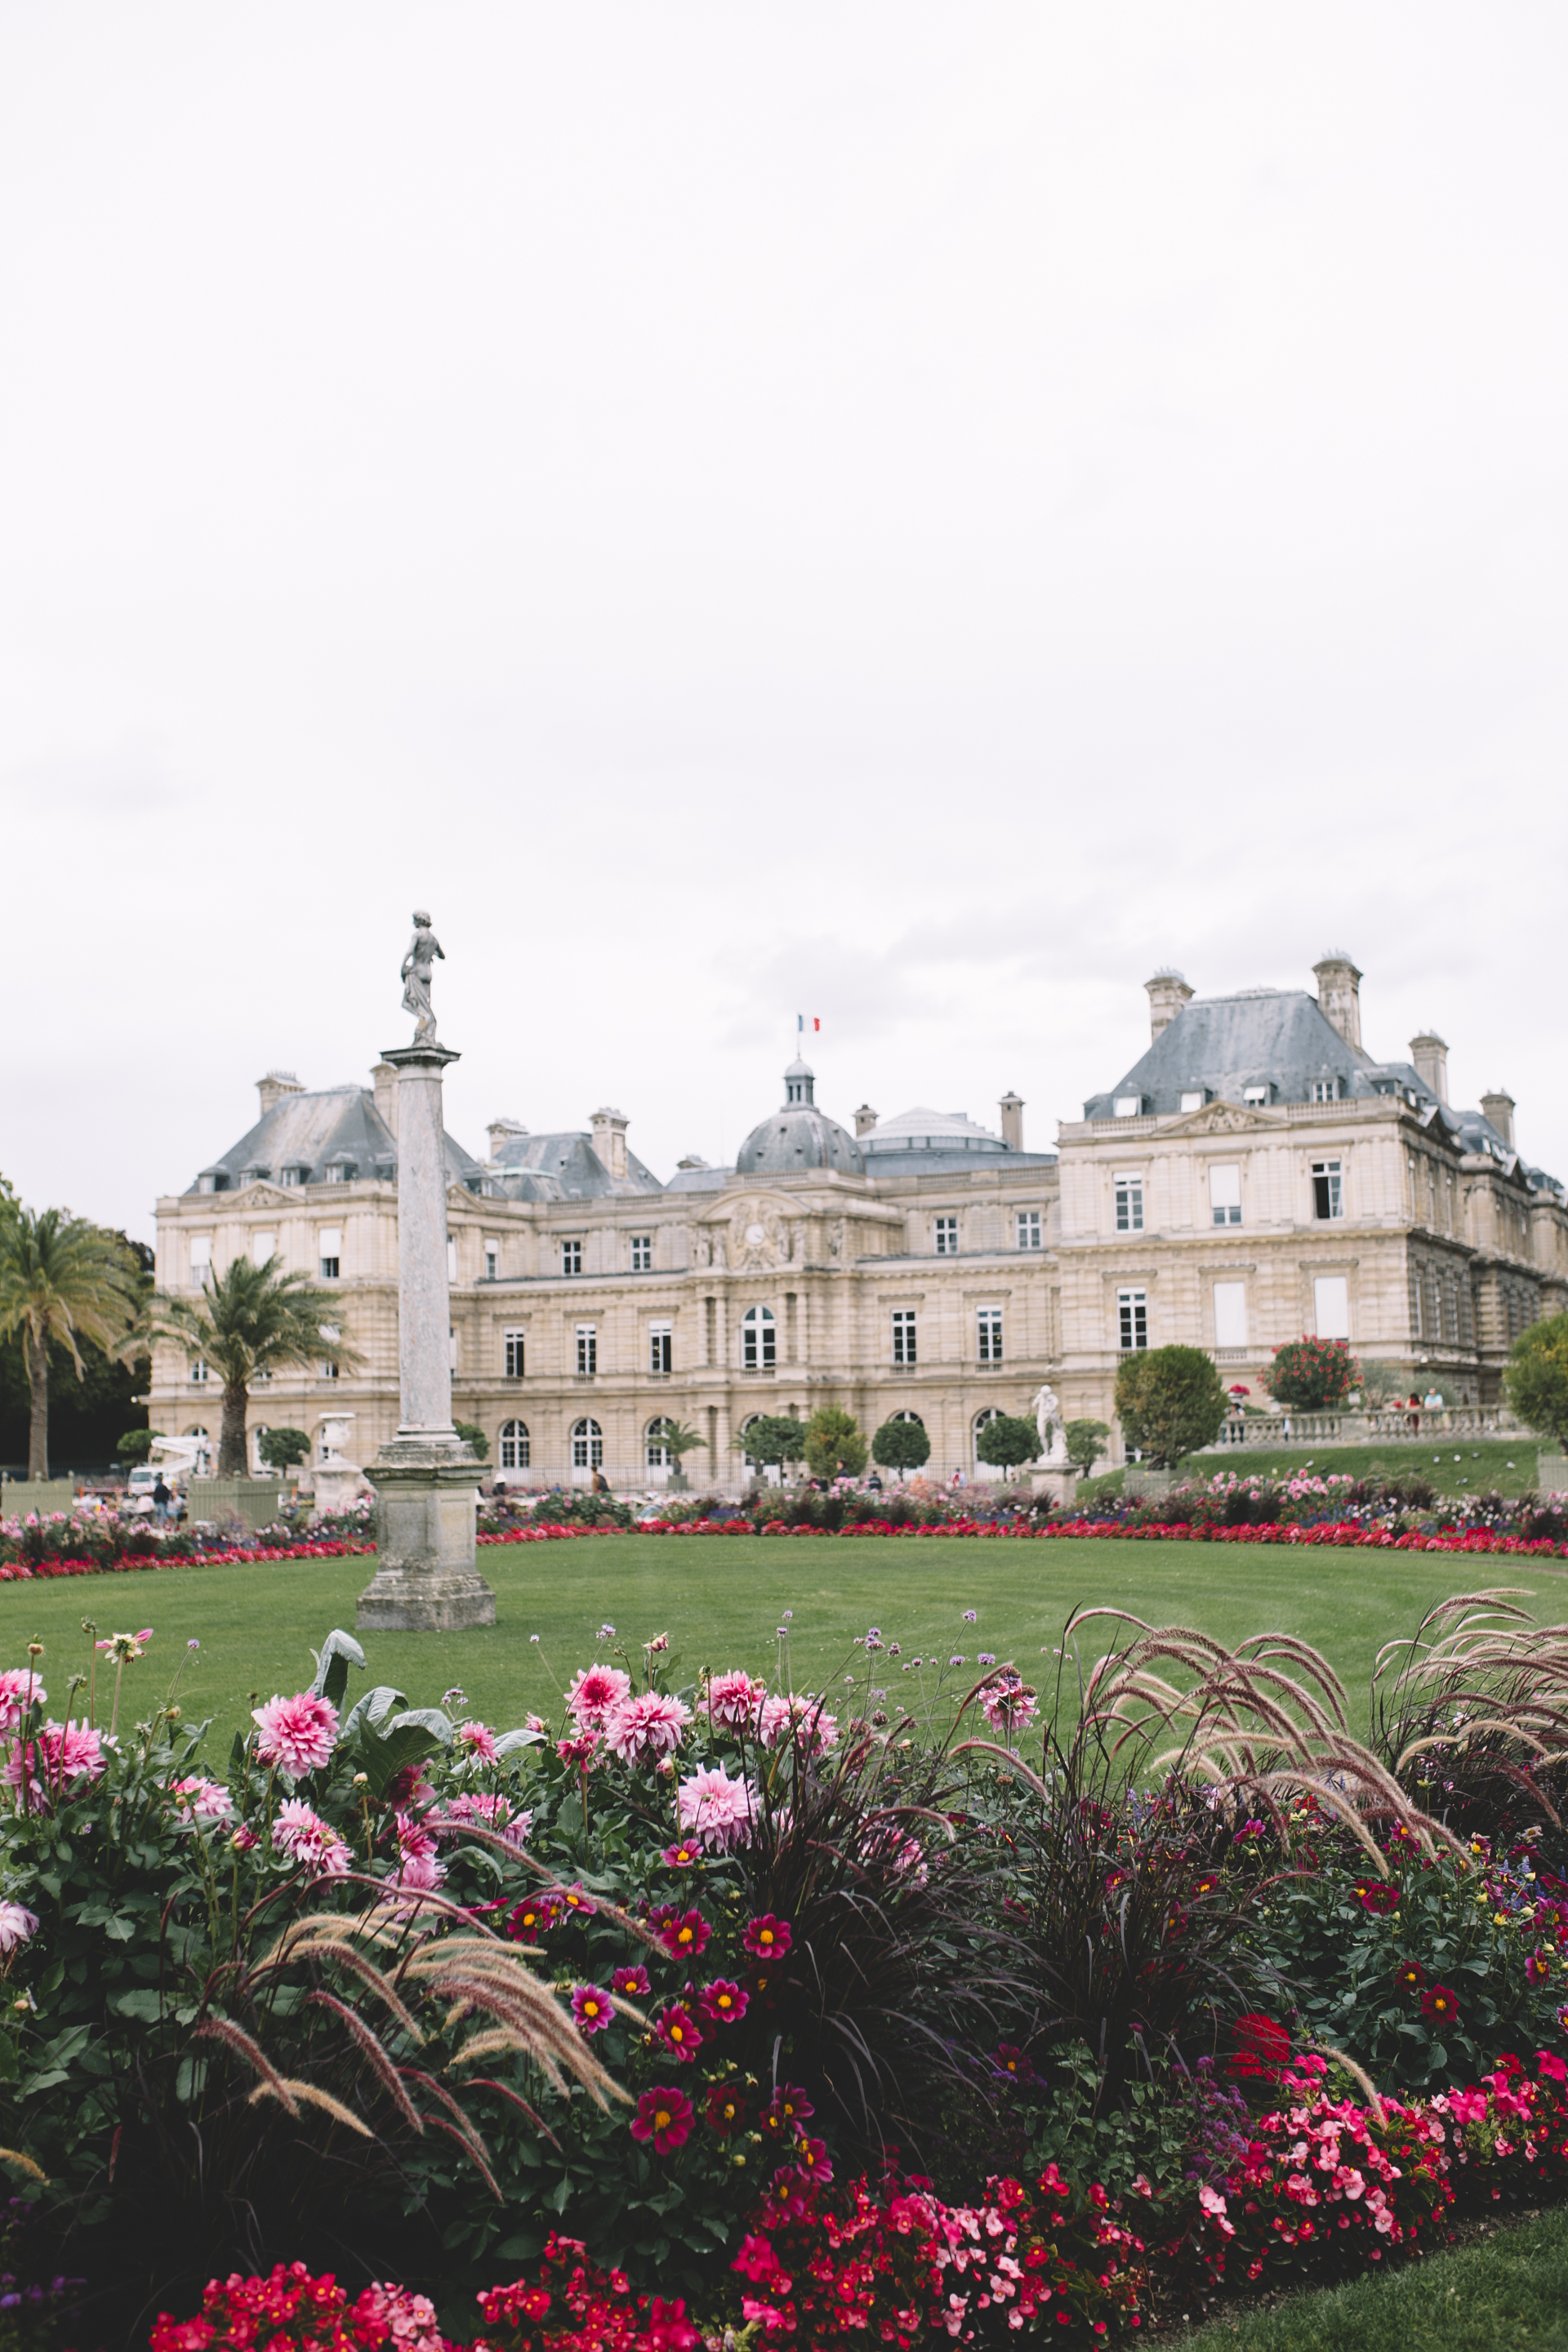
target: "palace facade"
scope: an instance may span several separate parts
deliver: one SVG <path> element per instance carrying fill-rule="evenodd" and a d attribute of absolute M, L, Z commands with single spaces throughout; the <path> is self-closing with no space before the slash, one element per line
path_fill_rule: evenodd
<path fill-rule="evenodd" d="M 1506 1093 L 1460 1111 L 1447 1103 L 1446 1046 L 1433 1033 L 1412 1041 L 1410 1061 L 1377 1062 L 1362 1047 L 1357 967 L 1340 955 L 1315 966 L 1318 992 L 1255 990 L 1201 999 L 1173 971 L 1150 981 L 1151 1041 L 1122 1079 L 1060 1128 L 1056 1152 L 1025 1150 L 1020 1097 L 1003 1097 L 996 1129 L 921 1108 L 885 1119 L 863 1105 L 848 1130 L 816 1106 L 814 1074 L 799 1060 L 785 1073 L 784 1104 L 755 1126 L 727 1169 L 687 1160 L 662 1183 L 630 1151 L 626 1115 L 601 1109 L 582 1130 L 541 1134 L 498 1118 L 479 1160 L 448 1139 L 454 1414 L 485 1430 L 493 1470 L 511 1483 L 661 1484 L 669 1467 L 660 1428 L 675 1419 L 700 1434 L 688 1474 L 700 1485 L 737 1486 L 749 1420 L 841 1403 L 869 1431 L 895 1413 L 919 1418 L 931 1439 L 931 1474 L 973 1473 L 979 1429 L 994 1412 L 1022 1412 L 1047 1378 L 1068 1413 L 1113 1421 L 1112 1389 L 1122 1351 L 1179 1340 L 1209 1349 L 1229 1381 L 1256 1385 L 1274 1347 L 1307 1330 L 1339 1337 L 1423 1391 L 1435 1381 L 1450 1402 L 1494 1401 L 1510 1343 L 1529 1322 L 1568 1306 L 1568 1213 L 1563 1186 L 1520 1157 Z M 255 1385 L 250 1427 L 298 1426 L 319 1445 L 325 1418 L 351 1414 L 348 1454 L 366 1462 L 397 1425 L 396 1074 L 382 1063 L 368 1086 L 310 1091 L 283 1072 L 260 1081 L 258 1120 L 236 1145 L 157 1207 L 159 1286 L 188 1295 L 237 1255 L 279 1258 L 342 1297 L 342 1333 L 359 1356 Z M 155 1354 L 151 1422 L 166 1435 L 217 1428 L 218 1399 L 205 1368 L 165 1344 Z"/>

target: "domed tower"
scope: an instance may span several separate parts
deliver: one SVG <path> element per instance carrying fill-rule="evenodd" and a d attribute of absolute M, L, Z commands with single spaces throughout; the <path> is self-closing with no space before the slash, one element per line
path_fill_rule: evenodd
<path fill-rule="evenodd" d="M 815 1106 L 815 1073 L 798 1057 L 784 1072 L 785 1101 L 780 1110 L 753 1128 L 737 1156 L 736 1171 L 738 1175 L 775 1175 L 817 1169 L 832 1169 L 847 1175 L 864 1176 L 865 1163 L 858 1143 L 840 1126 Z"/>

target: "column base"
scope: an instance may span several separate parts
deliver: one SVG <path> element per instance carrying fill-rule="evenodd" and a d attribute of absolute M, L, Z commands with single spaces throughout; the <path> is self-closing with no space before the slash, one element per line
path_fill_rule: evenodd
<path fill-rule="evenodd" d="M 437 1437 L 414 1437 L 399 1434 L 364 1472 L 378 1492 L 378 1570 L 359 1599 L 356 1623 L 358 1630 L 450 1631 L 495 1623 L 495 1592 L 475 1570 L 477 1467 L 468 1445 Z"/>
<path fill-rule="evenodd" d="M 1072 1465 L 1034 1466 L 1029 1474 L 1031 1486 L 1036 1495 L 1048 1495 L 1059 1507 L 1068 1507 L 1074 1499 L 1079 1474 Z"/>

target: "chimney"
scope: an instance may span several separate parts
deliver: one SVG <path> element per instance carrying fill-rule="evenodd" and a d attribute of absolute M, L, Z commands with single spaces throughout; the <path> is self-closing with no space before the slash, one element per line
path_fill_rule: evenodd
<path fill-rule="evenodd" d="M 616 1109 L 606 1108 L 595 1111 L 592 1116 L 591 1125 L 594 1149 L 613 1180 L 626 1179 L 627 1172 L 626 1130 L 629 1122 L 627 1116 Z"/>
<path fill-rule="evenodd" d="M 395 1065 L 380 1060 L 372 1069 L 374 1108 L 395 1141 L 397 1135 L 397 1092 L 399 1074 Z"/>
<path fill-rule="evenodd" d="M 1445 1107 L 1447 1103 L 1447 1043 L 1434 1031 L 1427 1031 L 1410 1040 L 1411 1058 L 1423 1082 Z"/>
<path fill-rule="evenodd" d="M 854 1113 L 856 1136 L 858 1139 L 868 1134 L 879 1123 L 879 1114 L 868 1104 L 862 1104 Z"/>
<path fill-rule="evenodd" d="M 1516 1149 L 1513 1128 L 1514 1099 L 1504 1090 L 1493 1090 L 1481 1094 L 1480 1107 L 1484 1116 L 1501 1136 L 1510 1150 Z"/>
<path fill-rule="evenodd" d="M 1152 1042 L 1157 1041 L 1164 1029 L 1195 993 L 1180 972 L 1169 968 L 1162 968 L 1145 985 L 1150 999 Z"/>
<path fill-rule="evenodd" d="M 1312 969 L 1318 983 L 1320 1010 L 1343 1040 L 1355 1051 L 1362 1051 L 1359 996 L 1359 981 L 1363 975 L 1343 951 L 1329 951 Z"/>
<path fill-rule="evenodd" d="M 260 1080 L 257 1082 L 261 1116 L 266 1117 L 283 1096 L 304 1091 L 294 1073 L 275 1069 L 270 1071 Z"/>
<path fill-rule="evenodd" d="M 527 1135 L 528 1130 L 525 1125 L 513 1118 L 502 1116 L 490 1121 L 486 1130 L 489 1147 L 489 1157 L 492 1162 L 499 1160 L 502 1148 L 509 1139 Z"/>
<path fill-rule="evenodd" d="M 1004 1142 L 1010 1150 L 1022 1151 L 1024 1148 L 1022 1113 L 1024 1106 L 1023 1099 L 1011 1090 L 1000 1099 L 1001 1128 Z"/>

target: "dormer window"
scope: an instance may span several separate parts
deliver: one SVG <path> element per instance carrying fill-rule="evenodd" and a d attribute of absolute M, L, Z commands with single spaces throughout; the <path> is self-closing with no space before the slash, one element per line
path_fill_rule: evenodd
<path fill-rule="evenodd" d="M 284 1166 L 281 1171 L 281 1181 L 284 1187 L 289 1188 L 298 1187 L 302 1184 L 307 1171 L 300 1163 L 290 1163 Z"/>
<path fill-rule="evenodd" d="M 1272 1087 L 1268 1082 L 1245 1086 L 1243 1089 L 1243 1101 L 1247 1106 L 1266 1106 L 1271 1099 Z"/>
<path fill-rule="evenodd" d="M 342 1162 L 333 1162 L 329 1164 L 326 1172 L 326 1179 L 329 1183 L 342 1183 L 345 1179 L 346 1170 Z"/>
<path fill-rule="evenodd" d="M 205 1171 L 198 1176 L 197 1189 L 200 1193 L 213 1193 L 216 1190 L 216 1174 L 210 1171 Z"/>
<path fill-rule="evenodd" d="M 1181 1113 L 1187 1114 L 1202 1109 L 1208 1098 L 1207 1089 L 1201 1089 L 1183 1091 L 1178 1101 Z"/>
<path fill-rule="evenodd" d="M 1142 1113 L 1142 1098 L 1139 1094 L 1115 1097 L 1113 1105 L 1114 1116 L 1119 1118 L 1138 1117 Z"/>
<path fill-rule="evenodd" d="M 1335 1077 L 1325 1077 L 1312 1080 L 1310 1089 L 1310 1098 L 1313 1103 L 1328 1103 L 1341 1098 L 1342 1090 L 1342 1081 Z"/>

